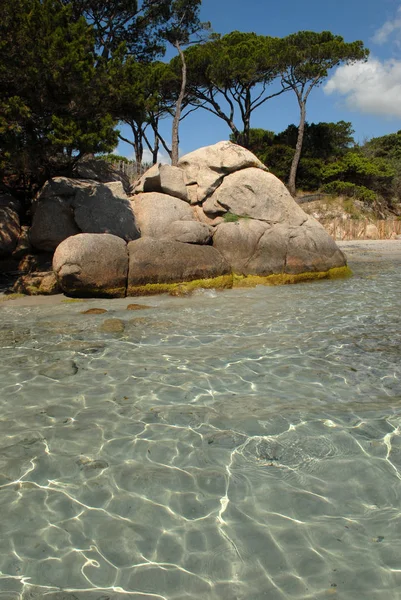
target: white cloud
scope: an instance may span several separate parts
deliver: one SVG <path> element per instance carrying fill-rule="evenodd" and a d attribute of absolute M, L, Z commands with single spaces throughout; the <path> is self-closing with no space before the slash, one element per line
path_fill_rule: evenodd
<path fill-rule="evenodd" d="M 346 103 L 350 108 L 367 113 L 392 117 L 401 117 L 401 60 L 390 59 L 384 62 L 372 57 L 366 62 L 340 66 L 324 87 L 326 94 L 336 93 L 346 96 Z"/>
<path fill-rule="evenodd" d="M 384 23 L 375 33 L 372 39 L 374 43 L 381 45 L 387 42 L 393 33 L 397 32 L 401 32 L 401 5 L 397 11 L 396 16 L 393 20 L 389 20 Z"/>
<path fill-rule="evenodd" d="M 145 148 L 143 152 L 143 157 L 142 162 L 145 163 L 152 163 L 153 159 L 152 154 L 149 149 Z M 162 152 L 158 152 L 158 162 L 161 163 L 166 164 L 170 164 L 171 160 L 167 154 Z"/>

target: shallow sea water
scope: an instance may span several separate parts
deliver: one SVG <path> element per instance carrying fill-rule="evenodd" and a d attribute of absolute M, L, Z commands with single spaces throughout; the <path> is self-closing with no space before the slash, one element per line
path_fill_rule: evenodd
<path fill-rule="evenodd" d="M 286 599 L 401 600 L 401 263 L 353 264 L 355 276 L 351 279 L 220 292 L 201 291 L 188 298 L 155 297 L 134 300 L 149 308 L 139 311 L 125 310 L 131 299 L 65 303 L 57 306 L 21 308 L 0 305 L 0 600 L 163 600 L 282 600 Z M 104 333 L 104 321 L 114 318 L 123 321 L 124 331 Z M 107 308 L 108 314 L 82 315 L 89 307 Z"/>

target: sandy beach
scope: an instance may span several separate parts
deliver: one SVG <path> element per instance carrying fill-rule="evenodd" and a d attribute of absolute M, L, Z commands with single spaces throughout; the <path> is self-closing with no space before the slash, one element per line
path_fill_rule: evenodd
<path fill-rule="evenodd" d="M 351 267 L 352 267 L 352 262 L 378 262 L 392 260 L 397 261 L 401 261 L 401 240 L 351 240 L 349 241 L 336 241 L 336 242 L 340 249 L 344 252 Z"/>
<path fill-rule="evenodd" d="M 388 261 L 401 262 L 401 240 L 353 240 L 351 241 L 338 241 L 336 242 L 340 249 L 345 253 L 348 262 L 352 269 L 352 263 L 363 262 L 375 262 Z M 81 302 L 85 304 L 99 301 L 99 299 L 73 299 L 69 298 L 63 294 L 59 294 L 51 296 L 17 296 L 0 293 L 0 311 L 2 306 L 13 306 L 17 307 L 30 306 L 45 306 L 73 302 Z M 128 302 L 131 299 L 127 298 Z"/>

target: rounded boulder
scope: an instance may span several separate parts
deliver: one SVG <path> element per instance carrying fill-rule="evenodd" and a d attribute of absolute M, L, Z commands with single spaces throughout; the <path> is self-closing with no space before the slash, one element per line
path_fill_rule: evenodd
<path fill-rule="evenodd" d="M 57 248 L 53 258 L 53 268 L 60 286 L 64 293 L 73 296 L 87 296 L 125 297 L 128 271 L 128 263 L 127 244 L 122 238 L 109 234 L 78 234 L 63 241 Z"/>

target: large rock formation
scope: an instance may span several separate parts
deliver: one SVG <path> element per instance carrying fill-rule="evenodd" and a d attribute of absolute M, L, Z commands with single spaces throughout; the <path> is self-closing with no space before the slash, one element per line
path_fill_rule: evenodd
<path fill-rule="evenodd" d="M 93 235 L 72 235 L 58 247 L 54 259 L 54 268 L 63 291 L 72 294 L 132 295 L 166 291 L 184 282 L 225 287 L 236 281 L 258 283 L 283 282 L 329 276 L 347 265 L 344 256 L 322 226 L 312 217 L 306 215 L 293 199 L 282 182 L 272 175 L 260 161 L 247 150 L 229 142 L 221 142 L 213 146 L 202 148 L 183 157 L 177 167 L 156 164 L 134 184 L 130 198 L 114 187 L 120 185 L 68 180 L 61 178 L 48 183 L 40 195 L 30 238 L 36 246 L 47 249 L 59 240 L 61 223 L 65 226 L 64 234 L 87 230 Z M 47 216 L 47 227 L 52 233 L 39 226 L 38 212 L 46 207 L 59 215 L 58 222 L 52 230 Z"/>

